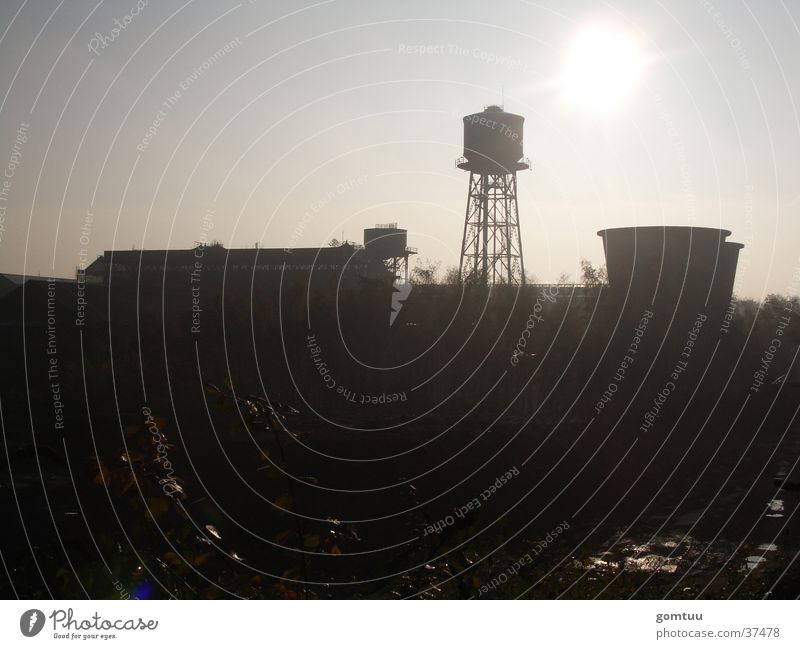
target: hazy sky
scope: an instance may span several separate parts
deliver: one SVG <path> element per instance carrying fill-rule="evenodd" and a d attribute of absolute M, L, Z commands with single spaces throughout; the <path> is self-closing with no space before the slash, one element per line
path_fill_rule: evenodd
<path fill-rule="evenodd" d="M 453 166 L 461 152 L 462 116 L 504 99 L 505 109 L 525 116 L 525 148 L 534 170 L 519 174 L 521 226 L 526 268 L 541 281 L 554 281 L 563 270 L 576 276 L 579 258 L 603 262 L 598 229 L 639 224 L 693 224 L 731 229 L 731 240 L 744 242 L 736 293 L 752 297 L 798 289 L 792 278 L 800 264 L 800 107 L 800 2 L 796 0 L 583 1 L 274 1 L 79 1 L 0 2 L 0 219 L 0 271 L 71 277 L 83 251 L 90 260 L 107 248 L 185 248 L 207 236 L 230 246 L 315 246 L 343 236 L 361 242 L 363 227 L 397 220 L 421 256 L 457 265 L 469 175 Z"/>

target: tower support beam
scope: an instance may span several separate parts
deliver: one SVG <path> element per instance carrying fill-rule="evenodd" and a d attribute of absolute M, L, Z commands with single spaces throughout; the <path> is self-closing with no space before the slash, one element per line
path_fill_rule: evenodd
<path fill-rule="evenodd" d="M 516 172 L 502 173 L 489 173 L 471 170 L 459 269 L 461 282 L 467 284 L 490 285 L 498 284 L 521 285 L 525 283 L 525 277 L 518 208 Z"/>

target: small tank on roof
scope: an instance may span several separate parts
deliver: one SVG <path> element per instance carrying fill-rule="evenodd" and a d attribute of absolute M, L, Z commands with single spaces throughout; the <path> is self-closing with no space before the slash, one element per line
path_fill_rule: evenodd
<path fill-rule="evenodd" d="M 378 224 L 373 228 L 366 228 L 364 231 L 364 247 L 367 254 L 373 258 L 385 260 L 397 257 L 403 257 L 407 252 L 407 229 L 402 229 L 397 227 L 397 223 L 390 223 L 386 224 Z"/>

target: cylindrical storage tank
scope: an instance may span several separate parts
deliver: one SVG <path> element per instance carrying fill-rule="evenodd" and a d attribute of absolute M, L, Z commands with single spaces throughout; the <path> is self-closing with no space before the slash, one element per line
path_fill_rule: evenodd
<path fill-rule="evenodd" d="M 484 173 L 505 173 L 528 168 L 525 163 L 520 162 L 523 157 L 523 131 L 524 117 L 506 112 L 498 106 L 489 106 L 484 111 L 464 116 L 464 150 L 463 155 L 466 160 L 460 167 L 473 171 Z"/>
<path fill-rule="evenodd" d="M 609 284 L 612 291 L 627 293 L 633 298 L 649 299 L 652 303 L 668 301 L 673 304 L 707 304 L 712 307 L 726 306 L 732 295 L 739 253 L 742 244 L 724 241 L 732 232 L 723 229 L 675 226 L 644 226 L 602 230 L 597 233 L 603 240 Z"/>
<path fill-rule="evenodd" d="M 394 227 L 376 227 L 364 229 L 364 246 L 367 254 L 377 259 L 388 259 L 396 257 L 400 257 L 404 255 L 407 247 L 407 230 Z"/>

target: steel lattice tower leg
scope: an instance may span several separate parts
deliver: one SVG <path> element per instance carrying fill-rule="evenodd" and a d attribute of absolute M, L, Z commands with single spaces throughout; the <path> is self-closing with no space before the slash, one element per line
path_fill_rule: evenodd
<path fill-rule="evenodd" d="M 460 278 L 463 283 L 488 285 L 495 284 L 520 285 L 525 283 L 525 278 L 518 210 L 516 173 L 500 174 L 490 174 L 471 172 L 460 263 Z"/>
<path fill-rule="evenodd" d="M 395 280 L 401 280 L 405 283 L 409 283 L 409 255 L 407 254 L 403 256 L 393 257 L 384 260 L 384 264 L 388 270 L 392 273 Z"/>

